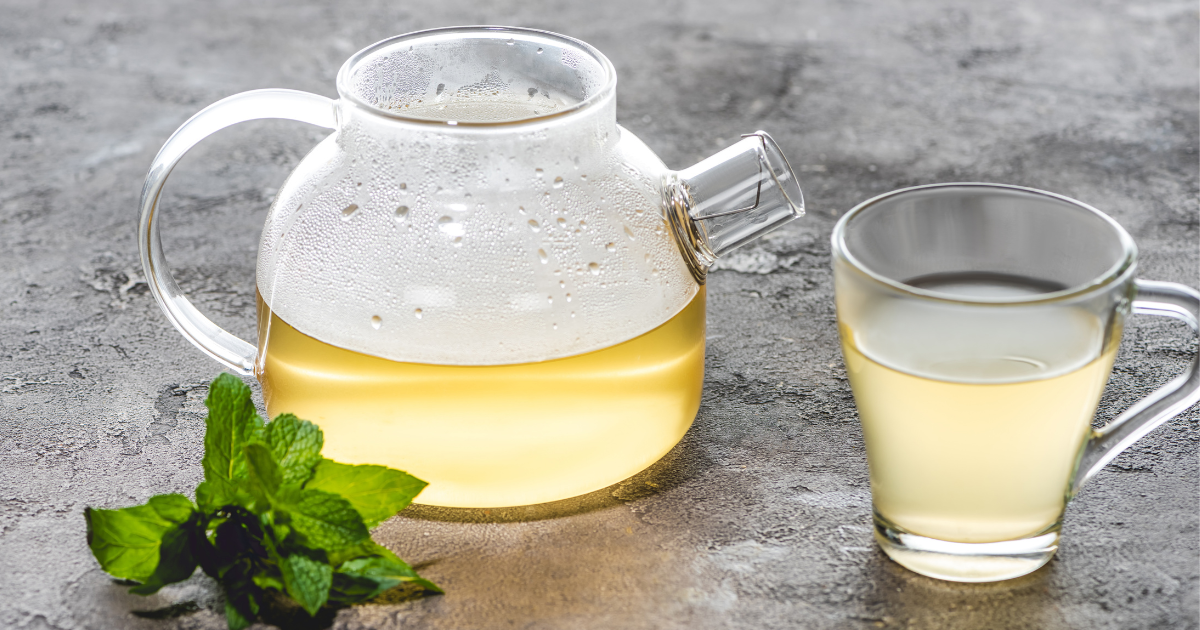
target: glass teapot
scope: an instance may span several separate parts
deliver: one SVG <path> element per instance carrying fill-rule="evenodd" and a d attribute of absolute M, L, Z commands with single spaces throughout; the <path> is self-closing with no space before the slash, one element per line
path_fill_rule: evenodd
<path fill-rule="evenodd" d="M 648 467 L 681 440 L 699 408 L 705 340 L 705 273 L 717 257 L 803 214 L 803 200 L 794 174 L 774 141 L 760 131 L 684 171 L 671 171 L 638 139 L 615 123 L 615 71 L 606 57 L 584 42 L 544 31 L 496 27 L 461 27 L 416 32 L 381 41 L 350 57 L 337 76 L 338 101 L 291 90 L 258 90 L 235 95 L 207 107 L 180 127 L 157 154 L 143 187 L 139 236 L 144 271 L 153 294 L 171 322 L 196 346 L 237 372 L 258 377 L 270 416 L 289 411 L 323 428 L 326 457 L 349 463 L 375 463 L 405 470 L 429 482 L 419 502 L 458 507 L 498 507 L 548 502 L 603 488 Z M 223 331 L 193 307 L 171 276 L 159 240 L 157 202 L 168 174 L 186 151 L 209 134 L 238 122 L 265 117 L 297 120 L 335 130 L 306 156 L 280 189 L 264 222 L 257 265 L 258 347 Z"/>

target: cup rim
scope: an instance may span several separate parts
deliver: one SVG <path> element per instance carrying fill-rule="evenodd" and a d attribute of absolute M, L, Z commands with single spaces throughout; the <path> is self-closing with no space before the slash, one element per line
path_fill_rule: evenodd
<path fill-rule="evenodd" d="M 376 115 L 406 123 L 466 129 L 490 129 L 540 123 L 552 119 L 564 117 L 589 108 L 608 98 L 614 93 L 617 79 L 614 66 L 598 49 L 578 39 L 546 30 L 528 28 L 490 25 L 442 27 L 415 31 L 383 39 L 360 50 L 344 62 L 336 76 L 336 88 L 340 98 Z M 596 92 L 580 102 L 551 113 L 509 121 L 468 122 L 464 121 L 450 121 L 413 117 L 383 109 L 360 98 L 349 87 L 351 69 L 366 58 L 382 49 L 407 41 L 452 34 L 466 34 L 489 36 L 499 39 L 506 34 L 538 37 L 555 40 L 590 56 L 603 67 L 604 83 Z"/>
<path fill-rule="evenodd" d="M 909 187 L 888 192 L 859 203 L 844 215 L 835 226 L 831 238 L 833 256 L 868 278 L 893 290 L 916 297 L 947 303 L 981 305 L 1031 305 L 1068 300 L 1100 290 L 1114 283 L 1122 281 L 1132 274 L 1136 266 L 1137 248 L 1131 236 L 1112 218 L 1092 206 L 1064 195 L 1022 186 L 979 182 L 947 182 Z M 846 232 L 848 224 L 871 207 L 884 201 L 914 192 L 949 188 L 975 188 L 996 191 L 1020 192 L 1042 196 L 1086 210 L 1102 220 L 1113 230 L 1122 246 L 1124 254 L 1109 269 L 1090 281 L 1057 291 L 1017 297 L 980 297 L 956 295 L 919 288 L 887 277 L 870 269 L 851 253 L 846 243 Z"/>

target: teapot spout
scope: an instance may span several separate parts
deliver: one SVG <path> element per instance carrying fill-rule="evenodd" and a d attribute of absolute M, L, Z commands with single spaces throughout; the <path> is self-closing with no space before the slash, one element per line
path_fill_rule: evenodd
<path fill-rule="evenodd" d="M 667 174 L 663 183 L 663 201 L 665 214 L 684 258 L 698 283 L 704 284 L 708 268 L 721 256 L 804 214 L 803 196 L 794 173 L 775 141 L 764 131 L 745 135 L 739 142 L 684 170 Z"/>

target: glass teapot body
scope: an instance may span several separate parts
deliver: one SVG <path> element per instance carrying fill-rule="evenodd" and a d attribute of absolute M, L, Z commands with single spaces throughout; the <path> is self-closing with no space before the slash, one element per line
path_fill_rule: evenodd
<path fill-rule="evenodd" d="M 382 464 L 402 469 L 430 482 L 418 501 L 435 505 L 488 507 L 537 503 L 578 495 L 622 480 L 657 460 L 681 438 L 697 412 L 703 375 L 704 298 L 667 230 L 661 211 L 661 178 L 667 169 L 638 139 L 615 124 L 613 98 L 582 111 L 532 124 L 486 129 L 396 121 L 344 102 L 339 104 L 339 129 L 311 153 L 282 186 L 264 227 L 257 271 L 260 300 L 259 350 L 256 368 L 270 415 L 289 412 L 318 423 L 325 431 L 325 456 L 344 462 Z"/>
<path fill-rule="evenodd" d="M 615 123 L 615 72 L 602 54 L 579 41 L 540 31 L 482 27 L 432 30 L 385 40 L 351 57 L 338 76 L 339 101 L 277 90 L 239 95 L 211 106 L 180 128 L 159 154 L 143 192 L 142 257 L 153 292 L 174 324 L 202 350 L 261 381 L 269 415 L 290 412 L 322 426 L 326 456 L 342 462 L 380 464 L 408 471 L 430 483 L 417 502 L 441 506 L 496 507 L 546 502 L 594 491 L 633 475 L 657 460 L 682 438 L 699 408 L 704 356 L 704 271 L 716 256 L 801 213 L 793 175 L 770 138 L 760 133 L 682 173 L 670 171 L 643 143 Z M 251 347 L 214 326 L 188 303 L 166 271 L 154 222 L 158 192 L 175 161 L 200 138 L 235 121 L 271 115 L 318 123 L 334 130 L 292 172 L 271 206 L 262 235 L 257 269 L 258 345 Z"/>
<path fill-rule="evenodd" d="M 612 97 L 580 112 L 539 122 L 486 129 L 417 123 L 386 118 L 344 101 L 339 103 L 339 129 L 309 154 L 282 186 L 265 222 L 256 277 L 260 296 L 277 315 L 323 342 L 397 361 L 455 365 L 495 365 L 551 360 L 604 348 L 649 331 L 679 312 L 699 290 L 662 218 L 660 181 L 668 169 L 636 137 L 616 125 Z"/>

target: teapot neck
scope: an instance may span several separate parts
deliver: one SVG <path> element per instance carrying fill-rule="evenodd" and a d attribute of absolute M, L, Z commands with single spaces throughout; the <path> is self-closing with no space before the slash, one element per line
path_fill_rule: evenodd
<path fill-rule="evenodd" d="M 436 155 L 441 159 L 456 153 L 469 154 L 472 158 L 501 159 L 508 161 L 532 161 L 567 158 L 574 161 L 598 159 L 618 141 L 619 133 L 615 118 L 615 98 L 611 96 L 588 103 L 587 107 L 572 109 L 561 114 L 511 122 L 465 123 L 449 120 L 401 118 L 384 115 L 374 108 L 360 106 L 346 99 L 338 101 L 338 146 L 350 155 L 378 155 L 382 152 L 395 159 L 411 160 Z"/>

